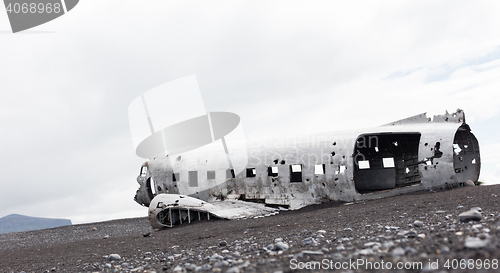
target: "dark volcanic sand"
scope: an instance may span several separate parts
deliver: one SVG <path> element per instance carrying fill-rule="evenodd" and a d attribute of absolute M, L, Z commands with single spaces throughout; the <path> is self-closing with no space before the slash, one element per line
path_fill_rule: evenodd
<path fill-rule="evenodd" d="M 150 272 L 179 271 L 262 272 L 291 271 L 291 267 L 316 266 L 316 272 L 321 268 L 314 261 L 320 262 L 325 271 L 348 272 L 366 271 L 366 266 L 351 267 L 352 265 L 345 270 L 328 267 L 337 262 L 355 262 L 360 259 L 381 265 L 382 259 L 386 268 L 389 262 L 395 268 L 398 262 L 422 262 L 423 269 L 414 269 L 415 272 L 429 271 L 468 272 L 498 272 L 493 268 L 500 257 L 500 209 L 499 205 L 500 185 L 487 186 L 467 187 L 438 192 L 422 192 L 347 205 L 335 203 L 328 203 L 307 207 L 297 211 L 285 211 L 275 216 L 255 219 L 237 220 L 216 220 L 194 223 L 152 233 L 148 238 L 142 235 L 150 231 L 147 218 L 126 219 L 25 232 L 0 234 L 0 272 L 62 272 Z M 458 215 L 474 207 L 482 208 L 482 221 L 462 223 L 458 219 Z M 468 248 L 463 245 L 467 237 L 481 237 L 482 246 L 478 248 Z M 289 245 L 289 249 L 281 251 L 268 251 L 279 239 Z M 108 261 L 107 256 L 116 253 L 122 257 L 119 261 Z M 477 270 L 479 263 L 488 262 L 490 270 Z M 438 261 L 438 270 L 429 270 L 429 261 Z M 415 219 L 424 222 L 422 227 L 413 227 Z M 311 237 L 317 244 L 308 239 L 312 244 L 304 245 L 304 239 Z M 453 266 L 460 268 L 460 261 L 466 270 L 452 270 Z M 227 242 L 227 246 L 220 246 L 221 241 Z M 399 270 L 381 270 L 394 273 Z M 304 249 L 315 252 L 301 253 Z M 417 233 L 404 233 L 413 230 Z M 449 268 L 444 267 L 447 260 Z"/>

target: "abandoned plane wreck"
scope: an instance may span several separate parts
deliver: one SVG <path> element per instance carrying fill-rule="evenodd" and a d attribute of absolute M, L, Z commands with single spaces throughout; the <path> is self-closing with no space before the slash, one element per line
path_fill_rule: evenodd
<path fill-rule="evenodd" d="M 469 180 L 477 182 L 480 170 L 480 155 L 478 141 L 467 124 L 462 110 L 428 118 L 425 113 L 377 127 L 353 131 L 326 133 L 308 136 L 304 138 L 288 138 L 284 140 L 253 143 L 246 143 L 242 134 L 240 118 L 235 113 L 219 112 L 209 112 L 155 131 L 147 109 L 144 97 L 137 99 L 137 107 L 146 109 L 144 118 L 150 121 L 150 134 L 135 147 L 139 156 L 149 158 L 141 167 L 137 181 L 140 185 L 134 200 L 141 205 L 149 207 L 149 220 L 154 230 L 213 217 L 231 219 L 263 216 L 278 213 L 279 209 L 296 209 L 328 200 L 348 202 L 380 198 L 421 190 L 453 188 L 461 186 Z"/>
<path fill-rule="evenodd" d="M 262 204 L 272 205 L 290 209 L 294 209 L 328 200 L 349 202 L 390 196 L 419 190 L 451 188 L 460 186 L 468 180 L 477 181 L 480 169 L 479 143 L 466 123 L 463 111 L 459 110 L 455 113 L 435 117 L 431 121 L 423 114 L 375 128 L 354 132 L 319 135 L 308 143 L 295 143 L 289 147 L 255 147 L 248 150 L 248 165 L 239 171 L 229 168 L 216 168 L 211 162 L 220 165 L 218 152 L 194 153 L 153 158 L 144 163 L 137 179 L 140 186 L 135 199 L 139 204 L 149 207 L 151 225 L 156 229 L 177 224 L 214 216 L 228 219 L 273 213 L 272 209 L 266 208 Z M 241 201 L 259 202 L 261 206 L 250 204 Z"/>

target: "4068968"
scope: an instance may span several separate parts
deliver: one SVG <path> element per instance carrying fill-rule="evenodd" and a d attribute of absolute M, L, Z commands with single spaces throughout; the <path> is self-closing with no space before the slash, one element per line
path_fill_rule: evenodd
<path fill-rule="evenodd" d="M 64 11 L 62 5 L 59 3 L 9 3 L 6 8 L 7 12 L 10 13 L 14 13 L 18 14 L 20 13 L 25 14 L 32 13 L 30 14 L 41 13 L 63 13 Z"/>

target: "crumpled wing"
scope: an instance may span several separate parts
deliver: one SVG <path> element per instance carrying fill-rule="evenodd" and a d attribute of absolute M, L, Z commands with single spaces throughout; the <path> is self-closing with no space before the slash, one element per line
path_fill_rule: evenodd
<path fill-rule="evenodd" d="M 262 217 L 277 214 L 280 210 L 273 208 L 267 207 L 263 204 L 247 202 L 239 200 L 233 200 L 215 201 L 210 203 L 190 196 L 175 194 L 158 194 L 151 202 L 149 209 L 149 220 L 152 227 L 157 230 L 166 227 L 174 227 L 172 226 L 195 221 L 208 220 L 212 217 L 227 219 L 238 219 Z"/>

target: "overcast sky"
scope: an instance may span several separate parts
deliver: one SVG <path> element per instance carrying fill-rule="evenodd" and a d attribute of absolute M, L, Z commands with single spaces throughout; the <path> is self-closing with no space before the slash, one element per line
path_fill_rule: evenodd
<path fill-rule="evenodd" d="M 132 201 L 138 186 L 136 179 L 143 160 L 135 155 L 128 124 L 128 105 L 139 95 L 161 84 L 195 73 L 207 111 L 230 111 L 240 115 L 247 138 L 327 131 L 376 126 L 423 112 L 433 115 L 464 108 L 467 121 L 480 142 L 482 162 L 481 179 L 490 184 L 500 182 L 500 2 L 496 1 L 193 1 L 161 1 L 85 0 L 64 16 L 27 31 L 12 34 L 6 12 L 0 11 L 0 171 L 0 217 L 13 213 L 44 217 L 67 218 L 77 223 L 147 215 L 147 209 Z"/>

